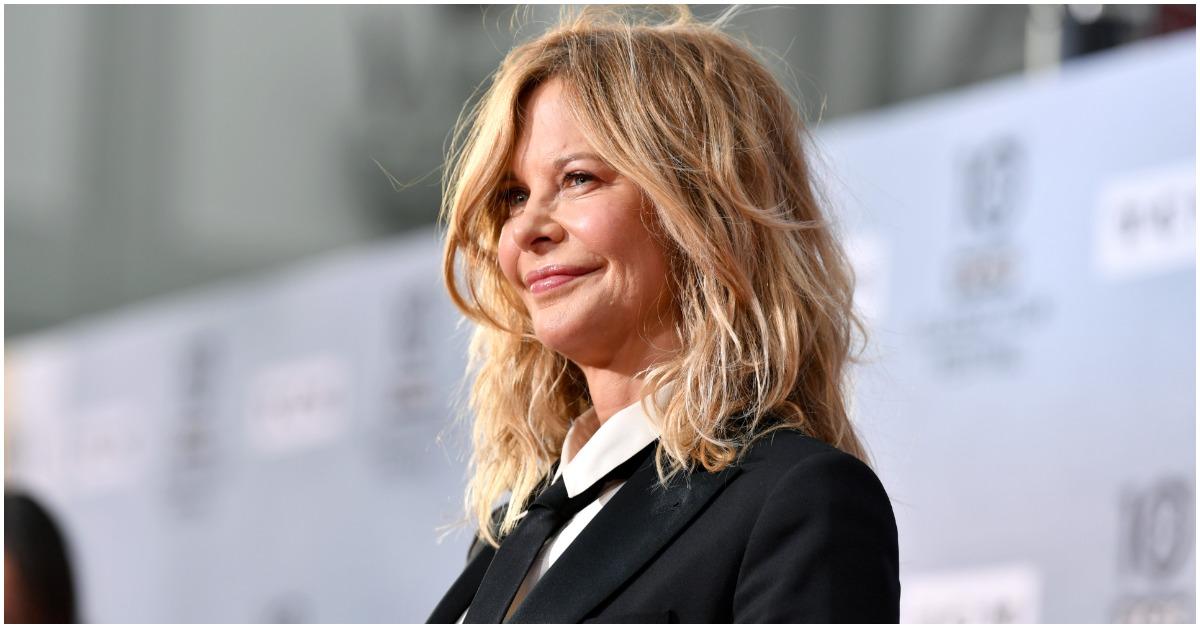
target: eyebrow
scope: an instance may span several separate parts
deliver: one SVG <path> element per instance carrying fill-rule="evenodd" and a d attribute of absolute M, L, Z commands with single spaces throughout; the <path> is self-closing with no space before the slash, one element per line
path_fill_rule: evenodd
<path fill-rule="evenodd" d="M 578 159 L 591 159 L 599 161 L 602 161 L 596 154 L 588 152 L 582 152 L 578 153 L 574 153 L 558 158 L 553 163 L 555 171 L 561 169 L 567 164 Z"/>
<path fill-rule="evenodd" d="M 588 152 L 575 152 L 555 159 L 552 165 L 553 170 L 557 171 L 562 169 L 569 163 L 576 160 L 585 159 L 590 159 L 602 162 L 605 161 L 594 153 Z M 512 171 L 507 171 L 501 181 L 505 183 L 519 180 Z"/>

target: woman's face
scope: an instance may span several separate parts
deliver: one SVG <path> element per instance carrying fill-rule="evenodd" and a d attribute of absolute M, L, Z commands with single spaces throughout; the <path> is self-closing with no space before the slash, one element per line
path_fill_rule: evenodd
<path fill-rule="evenodd" d="M 510 181 L 501 189 L 509 214 L 500 234 L 499 261 L 503 274 L 520 295 L 532 319 L 535 334 L 542 343 L 581 366 L 636 370 L 648 366 L 656 351 L 672 348 L 673 329 L 668 281 L 668 264 L 664 250 L 646 227 L 651 213 L 638 187 L 631 180 L 601 161 L 579 128 L 572 121 L 562 97 L 562 82 L 556 79 L 539 86 L 524 102 L 524 123 L 510 168 Z"/>

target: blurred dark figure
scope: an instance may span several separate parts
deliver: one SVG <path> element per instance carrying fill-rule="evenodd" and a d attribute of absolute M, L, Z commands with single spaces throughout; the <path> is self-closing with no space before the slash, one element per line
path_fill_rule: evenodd
<path fill-rule="evenodd" d="M 48 512 L 33 499 L 25 494 L 6 490 L 4 498 L 4 623 L 73 623 L 77 621 L 75 592 L 65 541 L 58 527 Z"/>
<path fill-rule="evenodd" d="M 1100 51 L 1156 35 L 1195 28 L 1195 5 L 1077 5 L 1069 5 L 1063 15 L 1062 55 L 1064 59 Z"/>

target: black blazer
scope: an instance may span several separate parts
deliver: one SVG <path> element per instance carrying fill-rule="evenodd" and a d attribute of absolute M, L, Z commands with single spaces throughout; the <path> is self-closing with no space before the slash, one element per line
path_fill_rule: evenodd
<path fill-rule="evenodd" d="M 875 473 L 858 459 L 796 431 L 780 430 L 763 438 L 737 463 L 716 474 L 700 471 L 674 478 L 665 490 L 659 484 L 650 455 L 544 575 L 510 619 L 514 622 L 685 622 L 689 623 L 898 622 L 899 597 L 897 529 L 889 500 Z M 466 610 L 496 550 L 477 541 L 467 567 L 429 617 L 429 623 L 454 623 Z"/>

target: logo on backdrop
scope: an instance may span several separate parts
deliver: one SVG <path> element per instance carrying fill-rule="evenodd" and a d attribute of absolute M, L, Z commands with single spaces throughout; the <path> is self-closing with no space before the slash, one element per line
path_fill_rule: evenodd
<path fill-rule="evenodd" d="M 247 408 L 250 441 L 259 451 L 271 454 L 291 454 L 325 445 L 343 433 L 349 420 L 349 402 L 350 369 L 345 359 L 335 354 L 316 354 L 294 358 L 267 365 L 253 378 Z"/>
<path fill-rule="evenodd" d="M 901 623 L 1034 623 L 1038 621 L 1042 597 L 1042 575 L 1032 563 L 1016 563 L 1004 565 L 985 565 L 941 571 L 914 573 L 905 578 L 901 600 Z"/>
<path fill-rule="evenodd" d="M 1185 475 L 1161 477 L 1149 484 L 1125 487 L 1118 502 L 1117 572 L 1120 594 L 1113 604 L 1111 621 L 1119 623 L 1184 623 L 1194 621 L 1195 509 L 1195 489 Z"/>
<path fill-rule="evenodd" d="M 968 147 L 957 167 L 958 194 L 954 203 L 952 232 L 954 240 L 943 265 L 940 279 L 946 306 L 918 323 L 927 354 L 935 370 L 958 376 L 981 371 L 1009 371 L 1020 367 L 1025 343 L 1024 336 L 1048 320 L 1053 305 L 1048 297 L 1030 290 L 1025 255 L 1020 247 L 1018 230 L 1027 211 L 1030 170 L 1025 147 L 1020 137 L 1005 135 Z"/>
<path fill-rule="evenodd" d="M 219 350 L 215 334 L 197 334 L 185 344 L 180 367 L 180 410 L 177 421 L 169 433 L 166 487 L 166 498 L 169 510 L 182 519 L 202 518 L 211 504 L 220 462 L 217 448 L 219 432 L 214 422 L 217 418 L 215 405 L 216 393 L 215 377 L 218 370 Z"/>
<path fill-rule="evenodd" d="M 1025 199 L 1027 166 L 1024 149 L 1015 137 L 1003 137 L 971 149 L 962 165 L 963 216 L 967 227 L 977 234 L 1003 237 L 1014 225 Z"/>
<path fill-rule="evenodd" d="M 1093 244 L 1093 264 L 1103 278 L 1110 280 L 1123 280 L 1194 268 L 1196 216 L 1195 163 L 1186 163 L 1123 174 L 1105 183 L 1098 196 Z"/>
<path fill-rule="evenodd" d="M 435 412 L 433 401 L 434 342 L 431 311 L 433 301 L 427 292 L 428 288 L 422 284 L 400 286 L 388 308 L 382 412 L 372 419 L 372 428 L 367 432 L 369 455 L 378 473 L 387 480 L 409 477 L 424 472 L 420 457 L 411 455 L 414 451 L 424 451 L 430 444 L 431 434 L 416 429 L 441 417 L 441 411 Z"/>
<path fill-rule="evenodd" d="M 149 452 L 143 426 L 147 425 L 145 408 L 130 400 L 111 400 L 88 405 L 80 411 L 70 434 L 74 444 L 72 460 L 76 485 L 84 493 L 101 493 L 126 488 L 141 479 L 145 479 Z"/>

